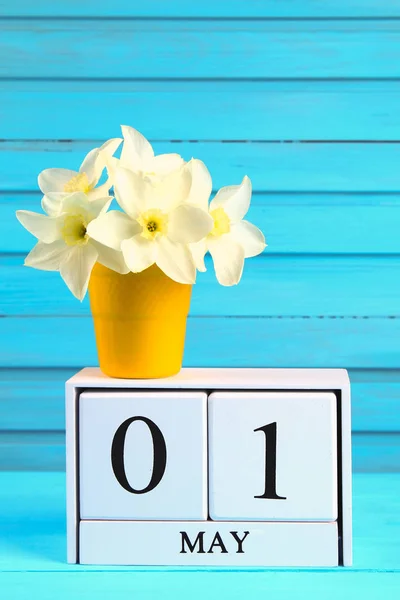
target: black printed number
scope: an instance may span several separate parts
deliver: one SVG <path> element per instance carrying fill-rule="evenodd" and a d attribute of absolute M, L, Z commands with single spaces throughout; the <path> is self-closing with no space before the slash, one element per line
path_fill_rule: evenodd
<path fill-rule="evenodd" d="M 121 424 L 114 435 L 111 451 L 111 459 L 113 471 L 117 480 L 124 489 L 133 494 L 144 494 L 149 492 L 155 488 L 160 482 L 164 474 L 166 466 L 167 454 L 165 440 L 161 431 L 155 423 L 146 417 L 139 416 L 128 419 Z M 142 489 L 136 489 L 131 486 L 127 479 L 125 470 L 124 459 L 124 448 L 127 431 L 130 425 L 137 421 L 143 421 L 148 427 L 152 436 L 154 452 L 153 455 L 153 466 L 151 478 L 148 485 Z"/>
<path fill-rule="evenodd" d="M 265 435 L 265 489 L 263 495 L 254 496 L 254 498 L 267 499 L 285 500 L 286 498 L 278 495 L 276 491 L 276 470 L 277 448 L 277 423 L 273 422 L 254 430 L 255 432 L 262 431 Z"/>

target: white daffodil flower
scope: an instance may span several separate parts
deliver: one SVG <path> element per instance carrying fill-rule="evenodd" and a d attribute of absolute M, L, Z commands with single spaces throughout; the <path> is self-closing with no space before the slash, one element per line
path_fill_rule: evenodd
<path fill-rule="evenodd" d="M 88 232 L 93 238 L 115 250 L 122 250 L 126 264 L 132 272 L 141 272 L 155 263 L 170 278 L 180 283 L 191 284 L 195 282 L 196 271 L 192 255 L 187 244 L 197 242 L 209 233 L 213 226 L 213 221 L 208 212 L 187 202 L 191 198 L 192 176 L 192 161 L 156 182 L 122 167 L 116 169 L 114 187 L 117 201 L 126 214 L 118 211 L 110 211 L 89 224 Z"/>
<path fill-rule="evenodd" d="M 153 182 L 165 176 L 181 167 L 185 162 L 179 154 L 163 154 L 155 156 L 154 151 L 149 141 L 139 132 L 133 128 L 122 124 L 121 129 L 124 140 L 120 159 L 114 158 L 109 159 L 107 165 L 109 172 L 114 173 L 117 167 L 123 167 L 132 171 Z"/>
<path fill-rule="evenodd" d="M 93 201 L 107 196 L 112 185 L 110 177 L 104 184 L 96 187 L 108 162 L 109 158 L 113 155 L 122 142 L 122 138 L 115 138 L 107 141 L 100 148 L 95 148 L 88 153 L 84 159 L 80 167 L 78 172 L 73 170 L 58 168 L 53 168 L 47 169 L 41 172 L 38 177 L 38 185 L 44 195 L 42 202 L 42 208 L 49 216 L 55 216 L 60 213 L 61 204 L 61 200 L 72 193 L 77 192 L 81 192 L 87 195 L 89 200 Z"/>
<path fill-rule="evenodd" d="M 195 205 L 207 212 L 209 211 L 208 202 L 212 189 L 212 181 L 211 176 L 205 164 L 200 160 L 192 158 L 187 164 L 187 165 L 191 172 L 192 181 L 188 199 L 187 198 L 188 203 Z"/>
<path fill-rule="evenodd" d="M 125 264 L 121 253 L 104 246 L 90 237 L 87 231 L 88 225 L 94 221 L 107 210 L 111 201 L 110 197 L 100 198 L 90 202 L 84 192 L 76 192 L 62 199 L 60 214 L 56 216 L 50 216 L 23 210 L 16 211 L 17 218 L 24 227 L 39 240 L 37 244 L 27 256 L 24 264 L 37 269 L 53 271 L 59 271 L 69 289 L 78 299 L 82 300 L 86 293 L 91 272 L 96 261 L 117 272 L 122 274 L 130 272 Z"/>
<path fill-rule="evenodd" d="M 223 187 L 218 192 L 210 204 L 209 213 L 213 220 L 213 227 L 207 237 L 196 244 L 190 246 L 196 266 L 199 271 L 205 271 L 204 259 L 205 253 L 209 251 L 213 260 L 217 279 L 221 285 L 230 286 L 239 283 L 242 275 L 244 264 L 244 259 L 260 254 L 266 246 L 264 235 L 257 227 L 243 219 L 249 209 L 252 190 L 250 179 L 246 175 L 240 185 Z"/>

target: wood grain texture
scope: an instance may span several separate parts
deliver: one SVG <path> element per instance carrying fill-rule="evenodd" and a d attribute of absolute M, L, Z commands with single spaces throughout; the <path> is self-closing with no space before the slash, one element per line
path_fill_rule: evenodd
<path fill-rule="evenodd" d="M 396 534 L 399 522 L 400 474 L 355 474 L 354 482 L 354 567 L 344 569 L 281 569 L 277 570 L 253 569 L 235 571 L 230 569 L 190 569 L 104 567 L 100 573 L 99 568 L 65 564 L 65 473 L 6 473 L 0 474 L 0 524 L 4 534 L 0 539 L 0 562 L 2 585 L 5 573 L 19 575 L 21 583 L 11 591 L 19 592 L 18 598 L 26 598 L 26 586 L 23 581 L 24 573 L 29 572 L 26 576 L 39 576 L 30 580 L 31 585 L 36 582 L 37 588 L 29 587 L 31 595 L 33 590 L 42 592 L 36 597 L 53 599 L 56 586 L 58 597 L 65 590 L 65 598 L 76 597 L 83 591 L 97 593 L 86 597 L 104 598 L 115 597 L 117 592 L 142 595 L 142 589 L 148 590 L 144 596 L 151 598 L 158 589 L 163 598 L 185 598 L 188 591 L 198 597 L 220 598 L 226 589 L 233 590 L 232 597 L 236 600 L 250 593 L 251 597 L 264 598 L 266 591 L 280 590 L 279 598 L 293 598 L 293 588 L 305 595 L 295 597 L 335 599 L 338 588 L 345 600 L 355 597 L 363 580 L 377 583 L 376 575 L 399 574 L 399 538 Z M 398 596 L 385 594 L 389 590 L 398 591 L 398 587 L 392 588 L 384 585 L 387 581 L 398 582 L 389 578 L 380 579 L 382 587 L 373 589 L 374 594 L 369 595 L 369 585 L 362 597 L 375 599 L 384 593 L 385 599 L 394 600 Z M 63 581 L 63 573 L 69 582 L 77 582 L 76 587 L 66 589 L 56 583 Z M 91 581 L 95 588 L 85 587 L 85 574 L 94 576 Z M 256 597 L 251 591 L 259 591 Z M 14 600 L 17 596 L 9 594 Z"/>
<path fill-rule="evenodd" d="M 9 370 L 0 368 L 0 431 L 61 431 L 65 429 L 64 392 L 65 382 L 77 371 L 73 369 L 21 369 Z"/>
<path fill-rule="evenodd" d="M 156 153 L 177 152 L 187 160 L 193 157 L 201 159 L 207 164 L 212 176 L 215 190 L 224 185 L 239 183 L 246 173 L 250 176 L 255 192 L 346 192 L 369 193 L 400 192 L 400 171 L 397 167 L 400 162 L 400 143 L 380 144 L 358 143 L 274 143 L 246 142 L 231 143 L 183 142 L 157 142 L 153 143 Z M 103 140 L 89 140 L 84 142 L 28 141 L 12 141 L 0 142 L 0 191 L 37 191 L 37 177 L 40 171 L 46 168 L 55 167 L 78 169 L 87 152 Z"/>
<path fill-rule="evenodd" d="M 211 268 L 194 290 L 185 361 L 187 365 L 262 366 L 342 366 L 352 368 L 355 470 L 398 471 L 400 462 L 399 359 L 399 304 L 400 146 L 400 3 L 392 0 L 301 0 L 242 1 L 189 3 L 178 0 L 121 1 L 63 0 L 58 2 L 0 1 L 0 191 L 0 318 L 0 405 L 0 468 L 64 469 L 63 381 L 81 366 L 98 362 L 87 300 L 81 307 L 68 293 L 57 274 L 35 272 L 19 266 L 34 240 L 15 222 L 14 209 L 39 207 L 36 179 L 42 169 L 53 166 L 77 168 L 86 152 L 101 139 L 118 135 L 120 122 L 132 124 L 153 141 L 157 152 L 179 151 L 186 159 L 196 156 L 206 161 L 214 178 L 214 188 L 240 181 L 245 173 L 252 177 L 255 193 L 249 218 L 264 229 L 270 246 L 265 256 L 249 261 L 241 286 L 226 291 L 215 284 Z M 385 568 L 392 564 L 396 547 L 389 541 L 385 548 Z M 368 588 L 371 592 L 385 585 L 377 578 Z M 346 583 L 340 595 L 360 587 Z M 376 496 L 370 499 L 375 514 Z M 386 599 L 395 587 L 389 584 Z"/>
<path fill-rule="evenodd" d="M 55 369 L 35 368 L 15 369 L 0 369 L 0 431 L 44 431 L 63 431 L 65 427 L 64 402 L 64 383 L 78 370 L 71 367 Z M 356 432 L 387 432 L 400 431 L 400 371 L 396 370 L 361 371 L 351 370 L 350 377 L 352 388 L 352 429 Z"/>
<path fill-rule="evenodd" d="M 52 600 L 56 590 L 59 600 L 75 597 L 84 590 L 87 600 L 106 600 L 111 595 L 124 597 L 134 593 L 141 597 L 151 597 L 155 593 L 162 596 L 166 600 L 183 600 L 189 593 L 193 600 L 199 600 L 206 595 L 211 600 L 216 600 L 229 590 L 229 597 L 233 600 L 239 600 L 249 593 L 254 600 L 263 600 L 267 590 L 281 600 L 292 600 L 294 589 L 298 599 L 311 600 L 323 597 L 327 600 L 335 600 L 339 595 L 342 600 L 352 600 L 362 588 L 364 600 L 375 600 L 379 594 L 385 594 L 386 600 L 397 600 L 399 574 L 390 570 L 381 572 L 372 569 L 367 572 L 352 572 L 350 576 L 345 570 L 301 572 L 296 570 L 290 571 L 285 570 L 277 571 L 266 569 L 255 571 L 206 571 L 202 568 L 193 571 L 170 569 L 155 572 L 149 568 L 142 571 L 135 568 L 122 572 L 81 570 L 81 565 L 78 578 L 74 573 L 64 572 L 60 573 L 43 571 L 36 572 L 22 571 L 7 571 L 2 578 L 5 590 L 10 590 L 13 595 L 13 600 L 22 600 L 26 598 L 24 590 L 29 589 L 31 593 L 38 594 L 42 600 Z M 62 551 L 61 544 L 57 555 Z M 22 535 L 18 540 L 21 544 Z"/>
<path fill-rule="evenodd" d="M 192 600 L 200 600 L 206 596 L 211 600 L 218 600 L 228 592 L 231 600 L 239 600 L 247 595 L 255 600 L 262 600 L 268 594 L 281 600 L 293 600 L 293 589 L 298 600 L 334 600 L 339 597 L 344 600 L 352 600 L 361 593 L 364 600 L 374 600 L 381 597 L 387 600 L 394 600 L 398 597 L 400 544 L 398 535 L 400 474 L 355 474 L 354 482 L 354 567 L 344 569 L 193 569 L 104 567 L 69 565 L 65 563 L 65 473 L 4 473 L 0 475 L 0 525 L 5 533 L 0 539 L 0 561 L 2 589 L 6 596 L 15 600 L 26 600 L 27 588 L 31 597 L 52 600 L 55 595 L 61 600 L 84 596 L 88 600 L 106 600 L 111 597 L 162 598 L 166 600 L 182 600 L 190 594 Z"/>
<path fill-rule="evenodd" d="M 268 247 L 266 254 L 316 254 L 320 255 L 333 254 L 380 255 L 400 253 L 400 238 L 398 234 L 400 227 L 400 195 L 369 194 L 279 194 L 255 193 L 246 219 L 257 224 L 266 236 Z M 41 193 L 0 193 L 0 253 L 28 253 L 36 240 L 20 225 L 15 216 L 15 210 L 22 209 L 40 212 Z M 113 207 L 118 208 L 115 202 Z"/>
<path fill-rule="evenodd" d="M 371 368 L 397 369 L 399 365 L 400 347 L 400 318 L 294 318 L 242 317 L 189 317 L 188 322 L 184 366 L 263 367 Z M 80 367 L 97 364 L 97 360 L 92 320 L 82 314 L 82 317 L 46 317 L 28 318 L 20 317 L 0 319 L 0 338 L 7 341 L 0 349 L 0 364 L 4 367 Z"/>
<path fill-rule="evenodd" d="M 196 284 L 193 289 L 190 314 L 194 316 L 264 317 L 373 317 L 400 316 L 400 282 L 393 275 L 400 270 L 400 256 L 341 256 L 295 255 L 275 256 L 266 252 L 261 256 L 247 260 L 240 285 L 227 288 L 219 285 L 216 280 L 211 258 L 206 258 L 207 272 L 198 274 Z M 90 314 L 88 297 L 82 304 L 73 297 L 57 272 L 39 271 L 23 266 L 23 256 L 0 256 L 0 316 L 13 317 L 47 317 L 82 317 Z"/>
<path fill-rule="evenodd" d="M 366 473 L 370 472 L 375 473 L 387 473 L 400 472 L 400 434 L 396 433 L 375 434 L 373 433 L 355 433 L 352 438 L 353 466 L 353 472 L 359 472 Z"/>
<path fill-rule="evenodd" d="M 132 124 L 149 138 L 169 140 L 263 140 L 272 141 L 295 140 L 355 140 L 400 141 L 400 81 L 270 81 L 121 81 L 95 81 L 0 81 L 2 137 L 12 139 L 67 139 L 82 140 L 95 139 L 101 133 L 106 139 L 119 135 L 121 123 Z"/>
<path fill-rule="evenodd" d="M 28 431 L 22 432 L 4 431 L 0 432 L 0 472 L 8 470 L 15 471 L 25 470 L 38 471 L 61 471 L 65 470 L 65 436 L 63 432 L 53 432 L 49 431 L 43 432 Z"/>
<path fill-rule="evenodd" d="M 262 600 L 267 590 L 282 600 L 289 600 L 293 598 L 293 589 L 295 589 L 297 598 L 311 600 L 323 597 L 327 600 L 334 600 L 338 595 L 344 600 L 351 600 L 364 586 L 363 599 L 374 600 L 379 593 L 384 593 L 387 600 L 395 600 L 398 589 L 399 576 L 397 571 L 379 572 L 352 572 L 350 576 L 345 570 L 301 572 L 297 570 L 279 572 L 267 570 L 213 571 L 199 569 L 194 571 L 167 569 L 155 572 L 148 568 L 142 571 L 134 569 L 133 573 L 117 571 L 95 572 L 88 569 L 80 572 L 78 577 L 72 573 L 38 572 L 6 572 L 3 577 L 5 589 L 13 592 L 13 600 L 20 600 L 24 598 L 21 590 L 29 588 L 34 593 L 38 593 L 43 600 L 52 600 L 56 589 L 60 600 L 76 596 L 84 589 L 87 600 L 98 599 L 104 600 L 111 595 L 119 595 L 123 597 L 132 593 L 145 597 L 151 597 L 153 593 L 162 594 L 166 600 L 186 598 L 189 593 L 194 600 L 198 600 L 206 595 L 211 600 L 217 600 L 227 589 L 234 588 L 229 592 L 231 600 L 238 600 L 248 593 L 255 600 Z"/>
<path fill-rule="evenodd" d="M 34 4 L 29 0 L 15 0 L 12 4 L 7 0 L 0 0 L 0 16 L 17 17 L 25 16 L 42 17 L 85 17 L 89 16 L 106 17 L 184 17 L 191 18 L 226 17 L 230 18 L 245 17 L 270 17 L 274 18 L 313 17 L 400 17 L 400 7 L 397 0 L 348 0 L 304 0 L 300 2 L 291 0 L 269 0 L 265 2 L 261 0 L 233 0 L 228 3 L 224 1 L 204 0 L 200 3 L 189 3 L 184 0 L 147 0 L 145 4 L 134 0 L 119 0 L 117 4 L 111 0 L 104 0 L 100 3 L 96 0 L 58 0 L 57 4 L 50 0 L 42 0 Z"/>
<path fill-rule="evenodd" d="M 70 20 L 10 20 L 0 21 L 0 77 L 7 78 L 107 79 L 168 78 L 244 78 L 397 78 L 399 74 L 400 44 L 400 26 L 397 21 L 300 21 L 217 20 L 205 21 L 178 20 L 172 21 L 111 19 L 106 21 L 96 19 Z"/>
<path fill-rule="evenodd" d="M 65 471 L 65 435 L 63 431 L 0 431 L 0 471 Z M 400 473 L 400 433 L 367 433 L 361 432 L 353 434 L 352 440 L 353 473 Z"/>

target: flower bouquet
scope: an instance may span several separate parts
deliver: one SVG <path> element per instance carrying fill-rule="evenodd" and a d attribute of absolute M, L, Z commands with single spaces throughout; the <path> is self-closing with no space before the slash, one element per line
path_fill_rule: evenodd
<path fill-rule="evenodd" d="M 245 258 L 257 256 L 266 246 L 262 231 L 244 219 L 249 208 L 251 197 L 251 181 L 246 175 L 240 185 L 222 187 L 209 203 L 212 187 L 210 172 L 202 161 L 193 158 L 187 163 L 177 154 L 155 155 L 151 144 L 136 129 L 122 125 L 123 139 L 112 139 L 89 152 L 77 172 L 65 169 L 46 169 L 39 174 L 38 183 L 43 194 L 42 203 L 43 214 L 22 210 L 16 211 L 19 222 L 39 240 L 25 260 L 25 265 L 42 270 L 59 271 L 70 291 L 80 300 L 84 299 L 88 288 L 101 370 L 111 377 L 134 378 L 166 377 L 177 373 L 181 367 L 192 285 L 196 279 L 196 271 L 206 271 L 204 258 L 207 251 L 211 254 L 218 283 L 227 287 L 240 282 Z M 115 197 L 119 210 L 108 210 Z M 119 159 L 113 156 L 123 143 Z M 106 181 L 101 181 L 106 170 Z"/>

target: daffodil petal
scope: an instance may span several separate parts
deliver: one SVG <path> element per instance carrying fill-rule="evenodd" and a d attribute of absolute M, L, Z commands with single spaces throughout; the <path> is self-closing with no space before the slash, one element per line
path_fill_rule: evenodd
<path fill-rule="evenodd" d="M 184 166 L 166 176 L 152 187 L 151 192 L 147 197 L 146 202 L 147 208 L 158 208 L 165 212 L 169 212 L 181 204 L 187 201 L 190 191 L 192 178 L 190 169 L 185 164 Z"/>
<path fill-rule="evenodd" d="M 44 194 L 48 194 L 54 192 L 64 192 L 64 185 L 70 181 L 74 177 L 78 174 L 76 171 L 65 169 L 55 168 L 51 168 L 43 171 L 39 174 L 38 179 L 38 184 L 40 189 Z"/>
<path fill-rule="evenodd" d="M 100 179 L 104 170 L 107 166 L 109 161 L 120 145 L 122 141 L 122 138 L 112 138 L 104 143 L 101 147 L 94 149 L 97 150 L 97 154 L 93 154 L 93 157 L 90 157 L 90 152 L 87 157 L 89 161 L 88 165 L 85 165 L 86 159 L 79 170 L 87 173 L 90 184 L 94 187 Z M 113 182 L 109 181 L 104 185 L 108 185 L 108 190 L 111 186 Z"/>
<path fill-rule="evenodd" d="M 112 211 L 102 214 L 88 224 L 87 232 L 90 237 L 108 247 L 118 251 L 121 250 L 121 242 L 130 238 L 141 231 L 141 227 L 137 222 L 132 220 L 129 216 L 119 211 Z"/>
<path fill-rule="evenodd" d="M 193 259 L 197 270 L 201 272 L 205 272 L 207 270 L 205 264 L 204 258 L 207 251 L 207 239 L 203 239 L 198 242 L 194 244 L 189 244 L 189 248 L 192 254 Z"/>
<path fill-rule="evenodd" d="M 89 243 L 85 245 L 77 245 L 71 248 L 60 266 L 60 273 L 67 286 L 76 298 L 82 301 L 86 293 L 91 273 L 98 256 L 98 253 L 94 246 Z"/>
<path fill-rule="evenodd" d="M 48 195 L 44 195 L 42 199 L 41 204 L 43 211 L 47 213 L 50 216 L 57 216 L 61 213 L 62 203 L 63 200 L 68 194 L 64 192 L 58 192 L 56 193 L 49 193 Z"/>
<path fill-rule="evenodd" d="M 201 161 L 197 159 L 192 159 L 187 165 L 191 172 L 192 178 L 191 188 L 187 200 L 188 203 L 198 206 L 208 212 L 208 203 L 212 188 L 212 181 L 211 176 L 205 164 Z"/>
<path fill-rule="evenodd" d="M 173 242 L 166 236 L 162 236 L 157 242 L 157 254 L 156 263 L 161 270 L 169 277 L 178 283 L 189 284 L 194 284 L 196 277 L 196 271 L 192 255 L 188 247 L 182 244 Z"/>
<path fill-rule="evenodd" d="M 103 143 L 99 148 L 99 152 L 103 152 L 109 156 L 113 156 L 116 151 L 122 142 L 124 140 L 121 138 L 112 138 Z"/>
<path fill-rule="evenodd" d="M 69 249 L 63 240 L 57 240 L 49 244 L 44 243 L 39 241 L 27 256 L 24 262 L 25 265 L 36 269 L 50 271 L 59 271 L 61 263 L 69 251 Z"/>
<path fill-rule="evenodd" d="M 237 186 L 227 186 L 220 189 L 210 204 L 210 211 L 214 210 L 217 208 L 223 208 L 233 223 L 235 223 L 243 219 L 249 209 L 252 190 L 251 181 L 246 175 L 241 184 Z"/>
<path fill-rule="evenodd" d="M 170 153 L 172 154 L 163 154 L 152 157 L 150 161 L 147 162 L 145 166 L 147 171 L 155 173 L 158 176 L 165 176 L 184 165 L 184 159 L 178 154 Z"/>
<path fill-rule="evenodd" d="M 59 217 L 52 217 L 24 210 L 18 210 L 16 215 L 20 223 L 33 235 L 41 241 L 47 243 L 51 243 L 61 238 L 59 227 Z"/>
<path fill-rule="evenodd" d="M 83 192 L 73 192 L 63 198 L 62 202 L 61 211 L 63 213 L 82 213 L 86 215 L 89 211 L 91 209 L 91 205 L 85 193 Z"/>
<path fill-rule="evenodd" d="M 168 237 L 173 241 L 186 244 L 189 243 L 195 243 L 205 237 L 213 229 L 213 219 L 208 213 L 200 208 L 186 204 L 182 204 L 170 212 L 168 226 Z"/>
<path fill-rule="evenodd" d="M 135 171 L 139 171 L 143 170 L 143 164 L 149 161 L 154 156 L 154 152 L 152 147 L 148 140 L 138 131 L 131 127 L 122 125 L 121 127 L 124 140 L 121 155 L 121 166 L 129 168 Z"/>
<path fill-rule="evenodd" d="M 156 245 L 153 240 L 149 240 L 140 235 L 136 235 L 128 239 L 123 241 L 121 245 L 122 252 L 126 263 L 130 271 L 137 273 L 142 271 L 154 264 L 156 257 Z"/>
<path fill-rule="evenodd" d="M 261 230 L 249 222 L 247 221 L 242 221 L 232 226 L 231 233 L 235 240 L 241 244 L 245 253 L 245 258 L 253 257 L 263 252 L 266 246 L 265 238 Z"/>
<path fill-rule="evenodd" d="M 233 238 L 231 234 L 226 234 L 214 239 L 208 238 L 208 248 L 213 259 L 216 276 L 219 283 L 224 286 L 231 286 L 239 283 L 242 275 L 244 264 L 244 248 Z"/>
<path fill-rule="evenodd" d="M 95 166 L 99 156 L 99 148 L 94 148 L 86 155 L 79 169 L 79 173 L 86 173 L 90 186 L 94 186 L 97 182 L 105 165 L 103 165 L 103 169 L 100 172 L 98 178 Z"/>
<path fill-rule="evenodd" d="M 109 196 L 106 196 L 89 202 L 88 211 L 89 216 L 90 220 L 91 220 L 106 212 L 110 206 L 111 202 L 112 202 L 113 198 Z"/>
<path fill-rule="evenodd" d="M 140 213 L 144 212 L 148 201 L 152 198 L 154 191 L 152 184 L 139 175 L 125 168 L 119 167 L 115 173 L 114 190 L 117 201 L 123 210 L 134 219 L 138 217 Z"/>
<path fill-rule="evenodd" d="M 125 274 L 129 272 L 129 269 L 126 264 L 123 255 L 121 251 L 117 251 L 110 248 L 92 239 L 89 243 L 94 246 L 98 253 L 97 261 L 104 266 L 116 272 L 121 274 Z"/>
<path fill-rule="evenodd" d="M 87 194 L 88 200 L 91 202 L 98 200 L 99 198 L 103 198 L 109 195 L 110 188 L 112 187 L 112 183 L 110 179 L 108 179 L 105 183 L 101 185 L 90 190 Z"/>
<path fill-rule="evenodd" d="M 107 185 L 109 189 L 113 184 L 115 176 L 115 172 L 118 167 L 118 166 L 122 166 L 120 159 L 119 159 L 114 156 L 110 156 L 106 154 L 105 156 L 105 160 L 108 177 L 108 178 L 107 182 L 102 185 Z M 94 191 L 100 188 L 96 188 L 92 191 Z"/>

